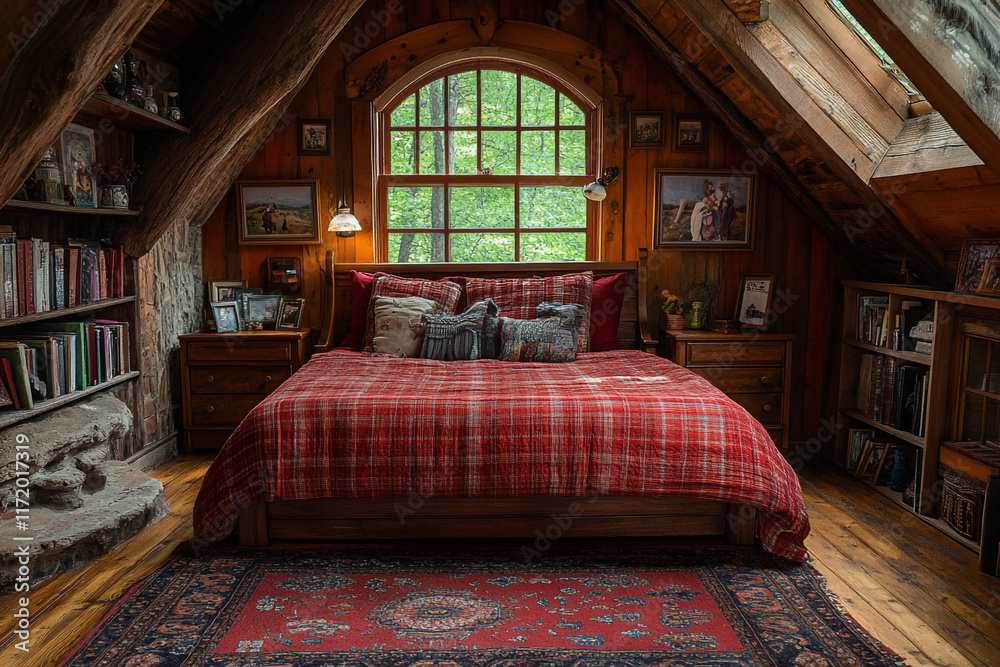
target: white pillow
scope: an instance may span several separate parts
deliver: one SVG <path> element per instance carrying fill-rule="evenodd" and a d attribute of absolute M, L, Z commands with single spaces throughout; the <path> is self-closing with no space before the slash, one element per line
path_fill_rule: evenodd
<path fill-rule="evenodd" d="M 433 313 L 438 306 L 434 301 L 420 297 L 398 297 L 376 296 L 374 300 L 374 332 L 373 345 L 374 353 L 394 356 L 415 358 L 419 356 L 426 326 L 424 315 Z"/>

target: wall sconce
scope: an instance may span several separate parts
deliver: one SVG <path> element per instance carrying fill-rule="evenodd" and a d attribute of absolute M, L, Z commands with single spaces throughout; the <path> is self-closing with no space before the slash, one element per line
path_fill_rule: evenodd
<path fill-rule="evenodd" d="M 606 187 L 612 185 L 617 179 L 621 170 L 617 167 L 607 167 L 597 180 L 583 187 L 583 194 L 589 200 L 599 202 L 604 200 L 607 195 Z"/>
<path fill-rule="evenodd" d="M 357 231 L 361 231 L 362 228 L 357 218 L 351 213 L 351 209 L 346 205 L 344 200 L 345 196 L 344 178 L 342 173 L 342 185 L 341 196 L 335 214 L 331 219 L 328 228 L 328 232 L 335 232 L 338 237 L 352 237 Z"/>

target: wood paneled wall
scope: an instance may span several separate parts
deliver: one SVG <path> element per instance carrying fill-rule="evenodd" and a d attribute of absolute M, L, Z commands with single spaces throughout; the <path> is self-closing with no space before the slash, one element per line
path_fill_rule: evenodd
<path fill-rule="evenodd" d="M 606 154 L 625 153 L 622 174 L 605 201 L 600 260 L 635 260 L 639 247 L 651 247 L 653 208 L 652 170 L 656 168 L 741 168 L 747 158 L 745 151 L 714 122 L 709 125 L 709 150 L 701 153 L 679 153 L 664 149 L 627 149 L 627 110 L 664 110 L 670 113 L 703 113 L 699 100 L 688 92 L 605 3 L 594 0 L 569 0 L 526 3 L 509 0 L 423 0 L 411 4 L 395 0 L 371 0 L 352 20 L 328 52 L 284 119 L 242 174 L 243 179 L 319 179 L 321 211 L 337 204 L 342 172 L 348 188 L 348 199 L 366 231 L 346 240 L 327 234 L 323 246 L 238 246 L 235 199 L 232 193 L 203 227 L 204 280 L 246 279 L 251 286 L 264 285 L 263 264 L 267 256 L 300 256 L 304 269 L 303 295 L 308 303 L 303 326 L 320 327 L 323 306 L 323 255 L 328 248 L 335 248 L 340 261 L 374 261 L 370 215 L 373 193 L 354 169 L 353 154 L 370 149 L 356 129 L 367 121 L 345 94 L 344 59 L 415 29 L 446 20 L 473 19 L 484 8 L 492 10 L 499 19 L 531 21 L 563 30 L 599 48 L 620 78 L 619 98 L 606 100 L 607 114 L 620 114 L 620 126 L 604 133 Z M 757 201 L 757 221 L 753 251 L 652 251 L 650 313 L 659 314 L 655 295 L 665 288 L 679 292 L 692 280 L 709 280 L 720 284 L 721 295 L 715 316 L 732 318 L 741 273 L 774 273 L 780 293 L 774 302 L 784 310 L 773 329 L 796 334 L 791 435 L 793 441 L 809 438 L 820 429 L 820 418 L 836 416 L 830 370 L 834 368 L 841 307 L 839 282 L 846 270 L 843 259 L 776 186 L 762 176 Z M 296 118 L 331 118 L 333 122 L 333 152 L 331 157 L 299 157 L 296 150 Z M 611 215 L 611 203 L 619 202 L 620 214 Z"/>

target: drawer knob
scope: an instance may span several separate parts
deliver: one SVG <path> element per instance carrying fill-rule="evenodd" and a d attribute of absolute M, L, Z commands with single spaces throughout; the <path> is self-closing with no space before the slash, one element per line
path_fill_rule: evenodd
<path fill-rule="evenodd" d="M 212 405 L 208 405 L 205 409 L 207 413 L 212 413 L 215 411 L 215 407 Z"/>
<path fill-rule="evenodd" d="M 265 382 L 266 382 L 270 383 L 272 380 L 272 376 L 270 375 L 266 375 L 265 378 Z"/>
<path fill-rule="evenodd" d="M 769 377 L 767 376 L 762 376 L 760 379 L 761 384 L 767 385 L 771 382 Z"/>
<path fill-rule="evenodd" d="M 769 404 L 764 404 L 762 407 L 762 411 L 766 413 L 770 413 L 773 409 L 773 407 Z"/>
<path fill-rule="evenodd" d="M 206 379 L 206 382 L 210 384 L 215 382 L 215 379 L 213 375 L 209 375 Z"/>

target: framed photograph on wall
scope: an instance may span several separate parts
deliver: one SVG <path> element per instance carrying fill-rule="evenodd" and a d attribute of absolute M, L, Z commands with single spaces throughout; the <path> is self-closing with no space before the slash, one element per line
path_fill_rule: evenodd
<path fill-rule="evenodd" d="M 771 302 L 774 289 L 774 274 L 742 274 L 740 283 L 741 288 L 734 319 L 739 320 L 741 328 L 766 331 L 770 322 Z"/>
<path fill-rule="evenodd" d="M 665 114 L 661 111 L 630 111 L 630 148 L 656 148 L 665 146 L 665 130 L 664 126 Z"/>
<path fill-rule="evenodd" d="M 246 245 L 314 244 L 322 242 L 317 201 L 318 182 L 314 180 L 283 180 L 279 181 L 238 181 L 236 185 L 239 221 L 239 244 Z"/>
<path fill-rule="evenodd" d="M 955 291 L 990 296 L 1000 296 L 1000 240 L 991 240 L 976 239 L 963 241 L 955 287 Z"/>
<path fill-rule="evenodd" d="M 700 152 L 708 150 L 708 116 L 703 114 L 672 114 L 672 139 L 671 150 L 675 152 Z"/>
<path fill-rule="evenodd" d="M 240 320 L 236 301 L 226 301 L 224 302 L 212 302 L 212 308 L 216 325 L 216 329 L 218 333 L 233 333 L 241 331 Z"/>
<path fill-rule="evenodd" d="M 76 205 L 82 207 L 97 208 L 96 183 L 90 167 L 95 160 L 95 142 L 93 130 L 72 123 L 62 132 L 60 144 L 60 153 L 62 164 L 63 181 L 76 201 Z"/>
<path fill-rule="evenodd" d="M 304 311 L 304 298 L 281 298 L 277 312 L 277 318 L 275 330 L 280 331 L 299 331 L 301 327 L 302 316 Z"/>
<path fill-rule="evenodd" d="M 331 152 L 331 119 L 299 119 L 297 125 L 298 133 L 298 155 L 330 156 Z"/>
<path fill-rule="evenodd" d="M 689 249 L 712 250 L 748 250 L 753 248 L 753 240 L 757 181 L 756 174 L 724 170 L 655 169 L 653 173 L 654 207 L 653 247 L 659 249 L 682 250 Z"/>

